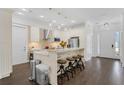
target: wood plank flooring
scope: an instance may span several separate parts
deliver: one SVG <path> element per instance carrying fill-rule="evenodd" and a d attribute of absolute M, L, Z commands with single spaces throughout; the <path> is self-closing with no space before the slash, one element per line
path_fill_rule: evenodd
<path fill-rule="evenodd" d="M 21 64 L 13 66 L 13 72 L 10 77 L 5 78 L 0 80 L 0 85 L 34 85 L 37 83 L 28 80 L 28 79 L 30 75 L 30 64 L 28 63 L 23 63 L 25 64 Z"/>
<path fill-rule="evenodd" d="M 93 58 L 92 60 L 87 62 L 86 65 L 85 69 L 86 68 L 83 72 L 82 70 L 82 72 L 78 71 L 78 74 L 76 74 L 75 78 L 73 78 L 68 81 L 64 82 L 65 85 L 73 85 L 71 84 L 76 85 L 116 85 L 120 84 L 118 85 L 124 84 L 124 68 L 122 68 L 120 63 L 119 60 L 115 60 L 103 58 Z"/>
<path fill-rule="evenodd" d="M 66 80 L 62 83 L 65 85 L 123 85 L 124 83 L 124 68 L 122 68 L 120 62 L 118 60 L 114 60 L 105 58 L 91 58 L 93 59 L 85 63 L 86 66 L 84 71 L 77 70 L 77 72 L 74 77 L 75 78 L 71 78 L 68 82 L 68 80 Z M 28 78 L 30 75 L 30 67 L 29 63 L 24 64 L 18 65 L 13 67 L 13 72 L 10 77 L 5 78 L 0 80 L 0 85 L 36 85 L 36 83 L 34 82 L 29 81 Z"/>

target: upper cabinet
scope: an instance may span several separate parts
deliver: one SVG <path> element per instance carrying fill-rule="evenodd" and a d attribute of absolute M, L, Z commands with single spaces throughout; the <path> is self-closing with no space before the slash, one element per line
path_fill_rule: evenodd
<path fill-rule="evenodd" d="M 31 27 L 31 42 L 39 42 L 40 40 L 40 32 L 41 32 L 39 27 Z"/>

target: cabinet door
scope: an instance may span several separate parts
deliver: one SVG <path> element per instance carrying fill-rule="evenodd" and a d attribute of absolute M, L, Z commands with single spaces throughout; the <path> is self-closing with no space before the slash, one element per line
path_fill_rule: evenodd
<path fill-rule="evenodd" d="M 40 40 L 40 28 L 38 27 L 31 27 L 31 42 L 39 42 Z"/>

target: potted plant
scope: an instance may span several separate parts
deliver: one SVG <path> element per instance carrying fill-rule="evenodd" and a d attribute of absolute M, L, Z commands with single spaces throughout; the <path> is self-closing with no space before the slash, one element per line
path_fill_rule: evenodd
<path fill-rule="evenodd" d="M 67 43 L 63 41 L 60 42 L 61 47 L 65 48 L 63 47 L 65 47 Z"/>

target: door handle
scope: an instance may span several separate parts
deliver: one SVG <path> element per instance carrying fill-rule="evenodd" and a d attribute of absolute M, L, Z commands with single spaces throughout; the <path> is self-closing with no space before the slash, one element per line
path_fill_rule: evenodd
<path fill-rule="evenodd" d="M 112 48 L 114 48 L 114 45 L 112 43 Z"/>

